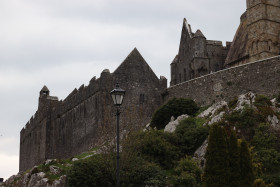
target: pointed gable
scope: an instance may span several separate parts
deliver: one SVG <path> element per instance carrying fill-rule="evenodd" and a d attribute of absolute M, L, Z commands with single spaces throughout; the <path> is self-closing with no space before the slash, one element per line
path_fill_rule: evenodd
<path fill-rule="evenodd" d="M 120 65 L 113 73 L 114 76 L 117 77 L 123 76 L 127 79 L 139 80 L 140 79 L 146 78 L 152 80 L 154 80 L 153 79 L 158 81 L 158 79 L 157 77 L 145 60 L 136 48 L 135 47 L 132 51 Z"/>
<path fill-rule="evenodd" d="M 205 37 L 202 32 L 198 29 L 195 33 L 194 36 L 195 37 L 201 37 L 205 38 Z"/>
<path fill-rule="evenodd" d="M 41 90 L 42 91 L 48 91 L 49 93 L 49 90 L 45 84 Z"/>
<path fill-rule="evenodd" d="M 180 44 L 179 49 L 179 53 L 177 54 L 182 54 L 188 51 L 189 50 L 189 46 L 191 43 L 191 39 L 193 38 L 193 34 L 191 28 L 191 27 L 188 23 L 186 19 L 187 18 L 184 18 L 183 23 L 181 34 Z"/>

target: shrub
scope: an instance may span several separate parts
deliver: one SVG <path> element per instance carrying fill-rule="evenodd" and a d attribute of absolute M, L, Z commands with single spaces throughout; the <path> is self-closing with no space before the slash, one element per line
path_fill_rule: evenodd
<path fill-rule="evenodd" d="M 121 186 L 162 186 L 165 184 L 165 180 L 166 176 L 164 171 L 162 170 L 160 166 L 156 165 L 155 163 L 151 163 L 143 160 L 142 158 L 138 157 L 131 157 L 127 159 L 129 160 L 124 160 L 122 161 L 127 163 L 121 165 Z"/>
<path fill-rule="evenodd" d="M 68 178 L 67 182 L 69 187 L 83 186 L 87 187 L 96 186 L 114 186 L 114 179 L 112 174 L 114 174 L 114 170 L 112 164 L 112 162 L 113 158 L 106 159 L 106 156 L 102 155 L 97 155 L 99 156 L 94 156 L 89 159 L 80 160 L 75 162 L 74 163 L 72 167 L 67 173 Z"/>
<path fill-rule="evenodd" d="M 178 141 L 178 145 L 183 155 L 188 154 L 188 155 L 192 155 L 196 149 L 200 146 L 207 137 L 208 135 L 208 127 L 203 126 L 204 120 L 201 118 L 188 118 L 180 122 L 175 131 L 175 136 L 177 137 Z"/>
<path fill-rule="evenodd" d="M 201 184 L 201 171 L 197 164 L 191 157 L 187 156 L 179 161 L 178 165 L 174 170 L 174 174 L 171 178 L 172 184 L 174 186 L 182 186 L 187 187 L 200 186 Z"/>
<path fill-rule="evenodd" d="M 270 100 L 266 96 L 262 95 L 257 95 L 255 99 L 254 105 L 258 107 L 259 106 L 271 106 L 272 104 Z"/>
<path fill-rule="evenodd" d="M 255 126 L 257 121 L 256 120 L 256 116 L 253 109 L 248 107 L 246 107 L 241 111 L 235 111 L 228 115 L 226 115 L 225 119 L 228 121 L 231 126 L 235 126 L 243 128 L 250 127 L 251 127 Z"/>
<path fill-rule="evenodd" d="M 162 129 L 167 125 L 173 115 L 176 118 L 181 115 L 183 114 L 194 115 L 199 109 L 199 108 L 196 103 L 193 100 L 189 99 L 179 98 L 174 98 L 170 100 L 164 105 L 163 105 L 156 110 L 153 115 L 151 123 L 151 127 L 155 127 L 158 129 Z"/>
<path fill-rule="evenodd" d="M 276 100 L 279 104 L 280 102 L 280 93 L 278 93 L 278 95 L 276 96 Z"/>
<path fill-rule="evenodd" d="M 271 184 L 267 185 L 265 183 L 263 179 L 255 179 L 254 184 L 253 182 L 253 187 L 272 187 L 275 186 Z"/>
<path fill-rule="evenodd" d="M 260 150 L 264 148 L 268 149 L 272 149 L 276 148 L 277 137 L 273 134 L 269 132 L 269 124 L 263 123 L 261 123 L 255 131 L 255 134 L 252 140 L 252 145 L 254 145 L 256 151 Z"/>
<path fill-rule="evenodd" d="M 233 100 L 229 101 L 228 106 L 230 109 L 235 108 L 237 105 L 238 99 L 236 96 Z"/>
<path fill-rule="evenodd" d="M 181 154 L 179 148 L 174 145 L 176 141 L 176 137 L 172 134 L 170 133 L 166 133 L 162 131 L 154 130 L 150 131 L 137 133 L 127 139 L 124 144 L 124 150 L 127 154 L 131 155 L 135 155 L 135 154 L 141 157 L 145 160 L 149 162 L 153 162 L 160 165 L 161 166 L 166 169 L 170 169 L 174 166 L 176 161 L 180 159 Z"/>

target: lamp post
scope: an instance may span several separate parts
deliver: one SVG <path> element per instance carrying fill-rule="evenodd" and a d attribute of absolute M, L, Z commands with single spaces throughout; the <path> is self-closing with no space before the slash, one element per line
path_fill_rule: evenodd
<path fill-rule="evenodd" d="M 120 108 L 121 104 L 122 104 L 125 93 L 125 90 L 124 90 L 120 88 L 118 82 L 116 85 L 116 88 L 111 91 L 110 93 L 113 100 L 115 107 L 116 105 L 117 110 L 116 114 L 117 118 L 117 126 L 116 130 L 117 136 L 117 169 L 116 173 L 117 181 L 117 187 L 120 187 L 120 175 L 119 158 L 120 158 L 119 153 L 119 124 Z"/>

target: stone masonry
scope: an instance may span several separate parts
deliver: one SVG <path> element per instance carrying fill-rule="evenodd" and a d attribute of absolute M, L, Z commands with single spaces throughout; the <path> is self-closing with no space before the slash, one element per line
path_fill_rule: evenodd
<path fill-rule="evenodd" d="M 251 92 L 265 95 L 270 96 L 279 94 L 280 88 L 280 56 L 276 56 L 271 58 L 258 61 L 241 65 L 236 67 L 226 69 L 194 79 L 169 87 L 164 94 L 164 100 L 165 102 L 174 97 L 191 98 L 196 101 L 199 105 L 206 106 L 222 100 L 229 101 L 235 97 L 239 95 Z"/>
<path fill-rule="evenodd" d="M 162 103 L 160 94 L 167 86 L 167 79 L 161 76 L 159 80 L 140 54 L 137 49 L 134 49 L 117 69 L 111 74 L 108 69 L 103 71 L 99 79 L 92 78 L 88 86 L 82 85 L 78 90 L 74 89 L 64 101 L 58 101 L 58 98 L 50 96 L 50 92 L 45 85 L 40 92 L 38 111 L 35 114 L 21 131 L 20 136 L 20 171 L 24 171 L 48 159 L 57 158 L 67 158 L 81 153 L 88 150 L 93 147 L 102 143 L 104 136 L 109 135 L 112 141 L 115 133 L 114 128 L 116 120 L 114 115 L 115 111 L 111 97 L 109 93 L 114 88 L 117 81 L 122 88 L 126 90 L 126 94 L 122 108 L 123 113 L 120 119 L 120 125 L 122 129 L 135 128 L 148 124 L 154 110 Z"/>
<path fill-rule="evenodd" d="M 171 78 L 170 85 L 172 86 L 188 80 L 227 68 L 275 56 L 280 54 L 280 0 L 247 0 L 247 9 L 242 15 L 240 19 L 241 23 L 236 33 L 232 43 L 228 41 L 224 47 L 221 41 L 215 41 L 207 40 L 200 30 L 193 33 L 190 26 L 184 18 L 179 51 L 171 64 Z"/>
<path fill-rule="evenodd" d="M 222 69 L 230 46 L 230 42 L 227 42 L 227 46 L 223 46 L 221 41 L 206 40 L 205 36 L 204 36 L 200 30 L 197 30 L 194 34 L 191 29 L 191 26 L 188 24 L 186 19 L 184 19 L 183 24 L 180 43 L 179 52 L 176 56 L 171 64 L 171 78 L 170 85 L 172 86 L 188 80 L 214 72 Z"/>

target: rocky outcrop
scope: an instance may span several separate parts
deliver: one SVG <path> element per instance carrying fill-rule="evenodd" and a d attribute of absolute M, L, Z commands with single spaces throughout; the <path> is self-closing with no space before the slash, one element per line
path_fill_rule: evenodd
<path fill-rule="evenodd" d="M 174 120 L 174 118 L 172 115 L 171 121 L 165 126 L 164 131 L 165 132 L 173 132 L 175 131 L 177 126 L 179 125 L 180 121 L 181 121 L 189 117 L 187 114 L 184 114 L 182 115 L 176 118 L 178 119 Z"/>
<path fill-rule="evenodd" d="M 66 175 L 61 176 L 59 179 L 52 181 L 50 181 L 47 177 L 46 179 L 46 175 L 44 172 L 34 173 L 35 174 L 27 173 L 23 174 L 22 172 L 12 176 L 4 182 L 1 186 L 2 187 L 65 187 L 66 185 Z"/>
<path fill-rule="evenodd" d="M 37 165 L 28 172 L 20 172 L 16 175 L 14 175 L 9 178 L 1 185 L 0 186 L 3 187 L 65 187 L 66 185 L 66 175 L 63 175 L 58 178 L 60 179 L 52 180 L 48 179 L 47 175 L 43 172 L 39 172 Z M 52 175 L 58 175 L 58 177 L 61 170 L 59 167 L 50 164 L 49 169 Z M 44 162 L 49 165 L 49 164 L 55 160 L 48 160 Z"/>

